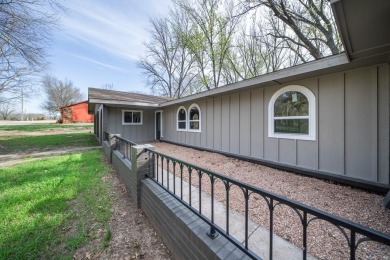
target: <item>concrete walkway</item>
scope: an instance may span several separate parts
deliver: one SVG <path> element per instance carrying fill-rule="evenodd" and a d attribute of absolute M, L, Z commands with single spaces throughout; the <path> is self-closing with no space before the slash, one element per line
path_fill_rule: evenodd
<path fill-rule="evenodd" d="M 39 124 L 55 124 L 56 122 L 56 120 L 43 120 L 27 121 L 27 116 L 25 121 L 3 120 L 0 120 L 0 125 L 22 125 Z"/>
<path fill-rule="evenodd" d="M 250 220 L 248 222 L 248 232 L 249 236 L 248 243 L 248 248 L 251 250 L 263 259 L 269 259 L 269 241 L 270 237 L 269 230 Z M 302 250 L 274 233 L 273 238 L 273 258 L 279 260 L 303 259 L 303 255 Z M 229 208 L 229 234 L 244 244 L 245 238 L 245 216 Z M 179 177 L 174 178 L 173 174 L 159 168 L 158 173 L 158 179 L 166 188 L 169 183 L 169 190 L 173 193 L 180 197 L 181 191 L 181 182 Z M 191 187 L 191 206 L 199 211 L 199 189 L 183 180 L 183 200 L 189 204 L 189 191 Z M 214 223 L 224 230 L 226 230 L 226 205 L 214 199 Z M 211 219 L 211 196 L 202 190 L 201 195 L 201 213 L 209 219 Z M 309 255 L 308 254 L 307 259 L 317 259 Z M 175 184 L 175 193 L 174 190 L 174 182 Z"/>
<path fill-rule="evenodd" d="M 83 147 L 67 148 L 48 151 L 42 152 L 36 152 L 22 153 L 12 154 L 0 155 L 0 167 L 4 167 L 13 165 L 15 164 L 33 160 L 38 159 L 43 157 L 47 157 L 52 156 L 61 155 L 74 152 L 83 151 L 94 149 L 99 149 L 102 147 L 100 146 L 94 146 L 92 147 Z"/>

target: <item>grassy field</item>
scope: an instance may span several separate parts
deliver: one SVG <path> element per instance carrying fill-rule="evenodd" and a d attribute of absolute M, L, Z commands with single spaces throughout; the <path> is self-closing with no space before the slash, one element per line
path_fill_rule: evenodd
<path fill-rule="evenodd" d="M 48 158 L 0 169 L 0 259 L 71 259 L 75 249 L 87 241 L 96 238 L 99 234 L 103 240 L 102 247 L 107 246 L 111 233 L 107 223 L 111 216 L 110 201 L 108 186 L 101 178 L 108 173 L 108 168 L 101 160 L 101 152 L 97 150 Z"/>
<path fill-rule="evenodd" d="M 84 124 L 80 125 L 76 124 L 31 124 L 29 125 L 0 125 L 0 130 L 7 131 L 39 131 L 49 129 L 67 128 L 78 129 L 93 129 L 93 124 Z"/>
<path fill-rule="evenodd" d="M 70 147 L 77 147 L 94 146 L 98 145 L 92 133 L 70 133 L 68 134 L 59 134 L 39 136 L 10 135 L 6 135 L 0 136 L 0 154 L 7 154 L 19 152 L 35 151 L 52 150 L 57 148 Z"/>

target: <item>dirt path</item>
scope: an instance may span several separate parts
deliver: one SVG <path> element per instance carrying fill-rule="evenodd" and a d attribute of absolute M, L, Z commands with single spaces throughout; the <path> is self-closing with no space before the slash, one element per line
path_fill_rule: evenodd
<path fill-rule="evenodd" d="M 38 136 L 47 135 L 62 134 L 83 133 L 89 133 L 92 131 L 91 128 L 87 127 L 82 127 L 78 128 L 51 128 L 34 131 L 24 131 L 16 130 L 10 131 L 0 130 L 0 136 Z"/>
<path fill-rule="evenodd" d="M 137 209 L 134 201 L 128 192 L 125 186 L 118 176 L 115 170 L 111 169 L 110 174 L 106 175 L 103 181 L 109 182 L 111 187 L 112 205 L 113 216 L 109 223 L 110 230 L 112 231 L 112 237 L 108 247 L 104 249 L 101 247 L 103 235 L 102 235 L 77 250 L 73 257 L 75 259 L 164 259 L 173 259 L 170 253 L 159 237 L 149 221 L 141 210 Z"/>
<path fill-rule="evenodd" d="M 4 155 L 0 155 L 0 167 L 4 167 L 14 165 L 16 164 L 34 160 L 44 157 L 54 156 L 58 155 L 62 155 L 68 153 L 76 152 L 80 151 L 84 151 L 92 149 L 99 149 L 102 147 L 98 146 L 94 146 L 96 147 L 85 147 L 69 148 L 65 148 L 61 149 L 61 148 L 54 150 L 42 152 L 24 153 L 10 154 Z"/>

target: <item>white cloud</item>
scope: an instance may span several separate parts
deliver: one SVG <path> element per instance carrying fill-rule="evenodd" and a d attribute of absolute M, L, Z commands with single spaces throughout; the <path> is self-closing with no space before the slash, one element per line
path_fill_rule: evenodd
<path fill-rule="evenodd" d="M 96 1 L 91 0 L 87 1 L 71 0 L 67 5 L 68 11 L 62 22 L 65 34 L 69 37 L 81 41 L 85 44 L 98 48 L 106 52 L 121 58 L 130 60 L 134 60 L 143 53 L 144 49 L 142 43 L 147 40 L 148 35 L 144 28 L 148 25 L 149 15 L 156 14 L 156 10 L 167 11 L 167 4 L 162 1 L 141 1 L 137 0 L 129 1 Z M 166 7 L 161 9 L 161 5 Z"/>
<path fill-rule="evenodd" d="M 80 55 L 74 53 L 66 52 L 62 52 L 64 53 L 88 62 L 107 68 L 121 72 L 129 73 L 130 71 L 116 66 L 101 62 L 97 60 Z"/>

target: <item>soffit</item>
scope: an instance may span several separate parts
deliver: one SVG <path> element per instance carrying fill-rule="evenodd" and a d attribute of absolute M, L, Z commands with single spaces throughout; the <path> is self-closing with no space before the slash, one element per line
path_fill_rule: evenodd
<path fill-rule="evenodd" d="M 354 60 L 371 56 L 384 55 L 390 52 L 390 0 L 332 0 L 331 2 L 332 8 L 341 37 L 350 60 Z"/>

